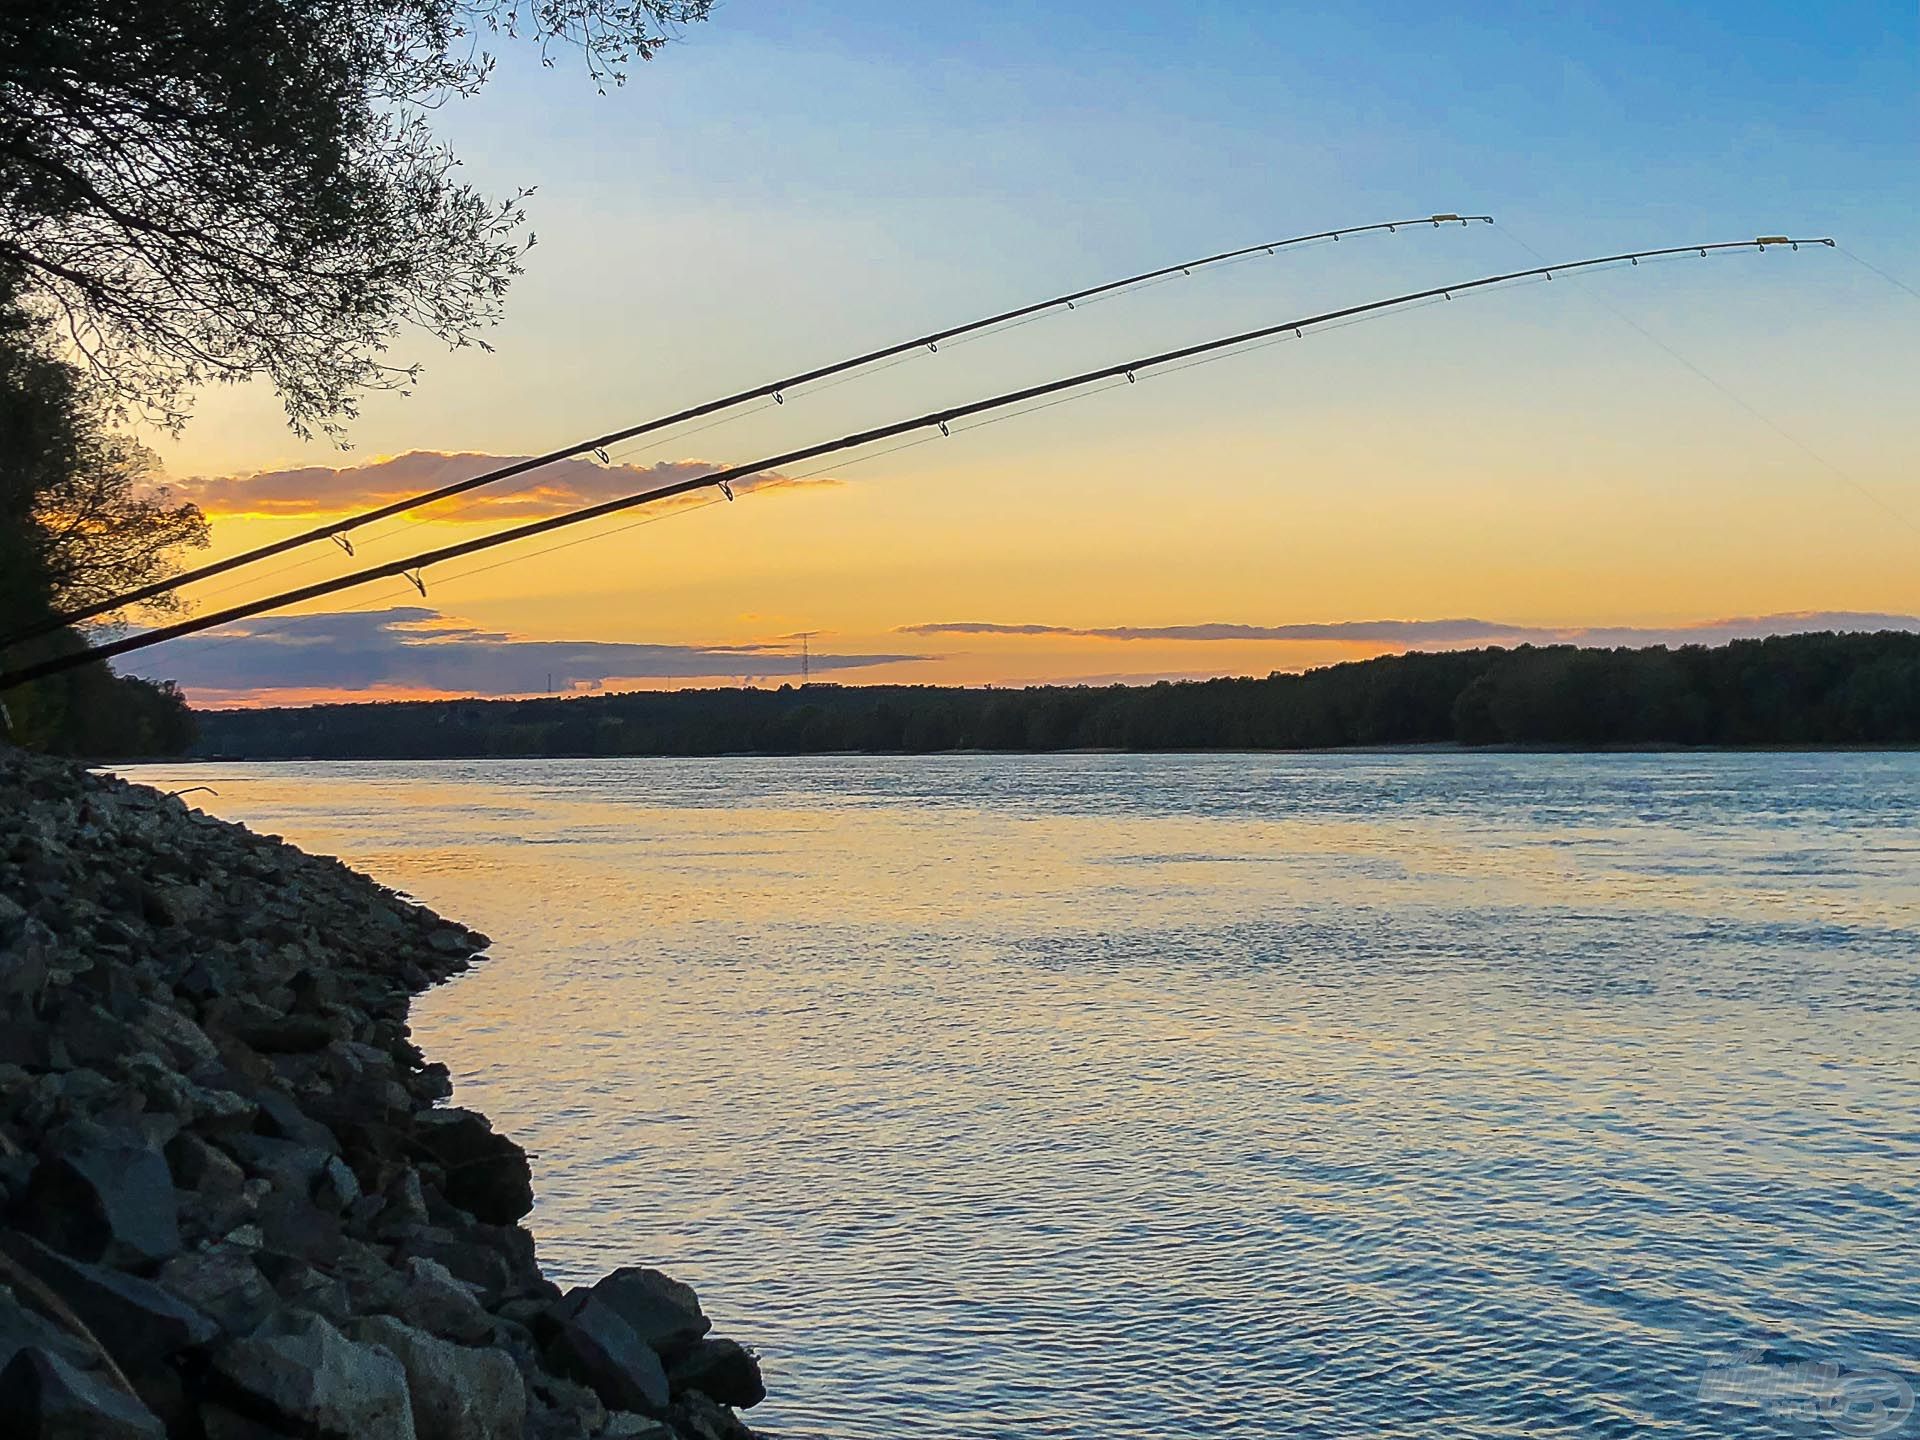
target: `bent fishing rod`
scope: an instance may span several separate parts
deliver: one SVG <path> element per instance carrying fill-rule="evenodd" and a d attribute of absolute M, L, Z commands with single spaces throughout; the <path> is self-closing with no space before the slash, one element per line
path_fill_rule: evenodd
<path fill-rule="evenodd" d="M 371 509 L 39 621 L 0 637 L 1 646 L 70 626 L 160 596 L 181 587 L 321 541 L 333 540 L 351 557 L 354 552 L 347 533 L 376 522 L 573 457 L 606 450 L 612 445 L 770 397 L 783 404 L 785 391 L 925 348 L 935 353 L 940 343 L 1061 308 L 1073 309 L 1081 302 L 1130 287 L 1284 248 L 1367 233 L 1425 225 L 1493 223 L 1492 216 L 1440 214 L 1325 231 L 1244 247 L 1173 264 L 1043 300 L 876 349 L 842 361 L 796 374 L 505 466 Z"/>
<path fill-rule="evenodd" d="M 1831 238 L 1798 239 L 1766 235 L 1753 240 L 1652 249 L 1519 270 L 1346 307 L 1169 350 L 933 412 L 715 472 L 614 499 L 463 542 L 423 552 L 193 618 L 0 673 L 0 691 L 95 661 L 104 660 L 390 577 L 403 576 L 425 595 L 424 568 L 705 488 L 717 488 L 728 501 L 734 499 L 732 482 L 774 469 L 827 456 L 927 428 L 949 434 L 953 422 L 1123 377 L 1133 383 L 1138 373 L 1292 333 L 1298 338 L 1309 328 L 1527 279 L 1657 258 L 1718 252 L 1836 244 Z"/>

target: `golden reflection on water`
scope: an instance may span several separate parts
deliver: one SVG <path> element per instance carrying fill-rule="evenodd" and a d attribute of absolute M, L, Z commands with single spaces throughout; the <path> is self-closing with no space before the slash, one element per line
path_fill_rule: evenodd
<path fill-rule="evenodd" d="M 195 767 L 157 770 L 155 783 L 216 785 L 211 808 L 345 858 L 495 938 L 492 962 L 416 1003 L 416 1033 L 474 1103 L 536 1151 L 542 1258 L 565 1278 L 650 1259 L 694 1282 L 726 1328 L 764 1350 L 774 1399 L 754 1418 L 776 1436 L 1300 1434 L 1726 1433 L 1756 1416 L 1701 1402 L 1698 1378 L 1718 1349 L 1759 1336 L 1803 1357 L 1920 1373 L 1915 1161 L 1920 1159 L 1919 756 L 1643 756 L 993 757 Z"/>

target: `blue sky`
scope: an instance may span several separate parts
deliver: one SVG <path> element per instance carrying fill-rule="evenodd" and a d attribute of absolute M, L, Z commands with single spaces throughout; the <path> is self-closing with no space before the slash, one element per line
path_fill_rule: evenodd
<path fill-rule="evenodd" d="M 371 400 L 349 457 L 294 441 L 259 388 L 215 392 L 164 459 L 175 476 L 228 475 L 422 451 L 522 455 L 905 335 L 1185 256 L 1321 228 L 1459 208 L 1495 213 L 1500 229 L 1372 238 L 1224 270 L 966 347 L 631 457 L 635 463 L 736 460 L 1076 368 L 1424 285 L 1622 249 L 1784 232 L 1837 235 L 1848 249 L 1920 287 L 1920 20 L 1909 4 L 1556 7 L 733 3 L 602 98 L 562 52 L 551 70 L 510 51 L 492 88 L 439 118 L 474 182 L 495 193 L 533 182 L 533 249 L 491 353 L 433 354 L 416 396 Z M 1813 610 L 1914 613 L 1920 484 L 1911 378 L 1920 370 L 1920 302 L 1837 252 L 1663 267 L 1490 296 L 1278 349 L 846 472 L 853 485 L 650 530 L 645 550 L 580 548 L 578 565 L 511 568 L 446 597 L 446 608 L 490 632 L 636 643 L 759 644 L 772 628 L 834 628 L 870 652 L 899 626 L 971 621 L 1084 628 L 1476 617 L 1549 625 L 1661 624 Z M 972 657 L 954 674 L 1067 675 Z M 217 522 L 216 545 L 253 543 L 266 521 Z M 1194 663 L 1261 668 L 1265 656 Z"/>

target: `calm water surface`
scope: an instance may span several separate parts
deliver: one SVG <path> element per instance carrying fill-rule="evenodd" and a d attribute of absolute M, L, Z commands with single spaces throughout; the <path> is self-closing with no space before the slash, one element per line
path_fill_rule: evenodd
<path fill-rule="evenodd" d="M 695 1284 L 722 1331 L 759 1348 L 773 1395 L 752 1420 L 781 1440 L 1011 1437 L 1920 1435 L 1903 1410 L 1920 1358 L 1920 755 L 1722 756 L 959 757 L 218 765 L 134 769 L 151 784 L 217 786 L 206 807 L 346 859 L 495 938 L 492 962 L 416 1003 L 416 1033 L 473 1104 L 535 1151 L 541 1254 L 563 1282 L 643 1259 Z"/>

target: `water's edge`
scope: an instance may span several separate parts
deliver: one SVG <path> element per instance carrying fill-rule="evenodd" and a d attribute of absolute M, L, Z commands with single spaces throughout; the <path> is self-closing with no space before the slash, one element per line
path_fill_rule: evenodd
<path fill-rule="evenodd" d="M 489 942 L 336 861 L 191 810 L 176 797 L 18 751 L 0 751 L 0 808 L 11 820 L 0 869 L 0 1409 L 29 1428 L 104 1435 L 338 1433 L 384 1440 L 496 1440 L 621 1435 L 670 1440 L 752 1440 L 725 1402 L 752 1405 L 763 1393 L 750 1352 L 711 1335 L 692 1291 L 654 1271 L 634 1267 L 566 1295 L 542 1274 L 523 1218 L 534 1203 L 526 1154 L 475 1112 L 445 1107 L 449 1075 L 407 1039 L 411 998 L 469 968 Z"/>

